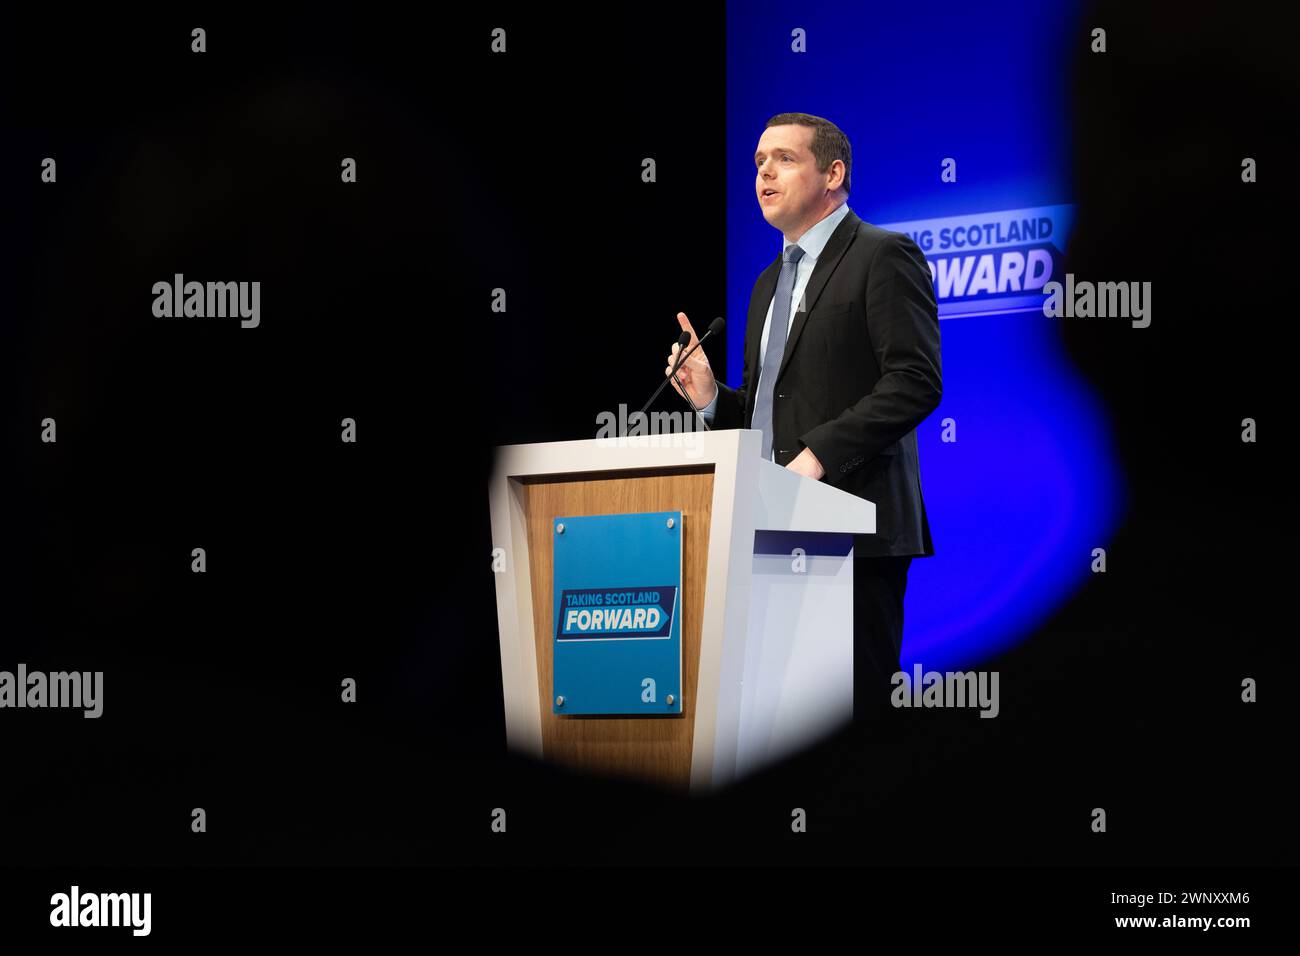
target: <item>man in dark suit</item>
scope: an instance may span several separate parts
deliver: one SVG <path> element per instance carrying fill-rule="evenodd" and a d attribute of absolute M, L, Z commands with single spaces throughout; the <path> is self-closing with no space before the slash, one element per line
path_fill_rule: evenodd
<path fill-rule="evenodd" d="M 877 534 L 854 536 L 854 658 L 855 718 L 870 719 L 887 707 L 891 677 L 900 667 L 904 589 L 911 558 L 934 554 L 922 494 L 915 428 L 938 406 L 942 390 L 939 322 L 931 277 L 923 253 L 908 237 L 865 223 L 847 205 L 851 165 L 851 145 L 834 123 L 808 114 L 786 112 L 770 119 L 755 152 L 757 198 L 766 221 L 784 234 L 783 252 L 757 278 L 749 303 L 742 387 L 735 389 L 716 381 L 703 350 L 696 351 L 677 373 L 689 396 L 714 427 L 762 429 L 764 455 L 799 473 L 876 503 Z M 678 313 L 680 326 L 698 341 L 687 315 Z M 664 372 L 668 375 L 680 347 L 674 343 Z"/>

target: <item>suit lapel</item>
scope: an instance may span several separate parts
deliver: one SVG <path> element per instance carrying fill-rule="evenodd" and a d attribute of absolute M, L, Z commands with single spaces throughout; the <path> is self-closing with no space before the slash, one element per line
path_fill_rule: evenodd
<path fill-rule="evenodd" d="M 777 382 L 784 373 L 809 315 L 828 281 L 856 234 L 859 217 L 850 209 L 833 232 L 817 261 L 804 293 L 803 309 L 795 313 L 777 376 Z M 792 309 L 800 304 L 792 303 Z"/>
<path fill-rule="evenodd" d="M 831 275 L 851 243 L 861 219 L 850 209 L 831 235 L 818 260 L 804 293 L 804 310 L 795 313 L 777 376 L 778 380 L 785 370 L 809 313 L 814 307 Z M 744 427 L 750 427 L 750 415 L 756 395 L 756 386 L 759 373 L 763 325 L 779 278 L 782 257 L 780 253 L 759 277 L 750 304 L 746 328 L 758 330 L 749 343 L 745 361 L 747 372 L 746 381 L 756 384 L 750 388 L 744 413 Z"/>
<path fill-rule="evenodd" d="M 746 381 L 756 384 L 759 373 L 762 335 L 767 309 L 772 300 L 779 277 L 782 255 L 778 254 L 775 259 L 760 276 L 751 299 L 747 321 L 747 328 L 758 332 L 750 337 L 745 362 L 747 372 Z M 744 427 L 749 427 L 749 417 L 756 395 L 756 387 L 750 387 L 744 414 Z"/>

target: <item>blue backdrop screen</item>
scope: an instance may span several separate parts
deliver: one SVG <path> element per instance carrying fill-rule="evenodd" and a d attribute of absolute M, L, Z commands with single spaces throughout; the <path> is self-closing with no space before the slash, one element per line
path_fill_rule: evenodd
<path fill-rule="evenodd" d="M 761 1 L 728 5 L 728 262 L 728 380 L 739 385 L 746 313 L 754 280 L 781 251 L 782 236 L 764 221 L 755 196 L 753 151 L 769 117 L 782 112 L 805 112 L 831 119 L 849 136 L 853 151 L 849 204 L 864 220 L 913 235 L 928 257 L 940 303 L 944 399 L 918 430 L 923 487 L 936 556 L 913 561 L 909 575 L 903 667 L 971 667 L 1026 635 L 1089 579 L 1094 548 L 1105 547 L 1123 508 L 1122 484 L 1101 406 L 1065 358 L 1053 320 L 1042 315 L 1042 283 L 1059 278 L 1073 220 L 1068 76 L 1072 44 L 1083 42 L 1077 3 L 1010 2 L 791 6 Z"/>

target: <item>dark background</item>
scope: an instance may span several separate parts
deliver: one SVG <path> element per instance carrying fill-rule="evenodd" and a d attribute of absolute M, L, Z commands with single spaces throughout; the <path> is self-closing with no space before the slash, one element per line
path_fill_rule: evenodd
<path fill-rule="evenodd" d="M 524 863 L 1214 864 L 1291 864 L 1292 670 L 1281 663 L 1293 637 L 1279 598 L 1292 547 L 1282 524 L 1290 472 L 1281 459 L 1287 280 L 1277 233 L 1285 172 L 1280 138 L 1296 97 L 1282 32 L 1213 11 L 1100 9 L 1112 52 L 1077 61 L 1075 274 L 1153 282 L 1153 326 L 1061 320 L 1066 343 L 1108 404 L 1134 505 L 1099 575 L 1030 640 L 982 667 L 1001 671 L 1002 713 L 900 711 L 870 733 L 850 732 L 717 798 L 680 798 L 540 767 L 505 753 L 486 485 L 495 444 L 594 437 L 598 410 L 640 405 L 659 380 L 680 309 L 701 329 L 724 311 L 723 8 L 683 4 L 595 18 L 533 8 L 441 13 L 434 24 L 371 8 L 327 15 L 313 6 L 239 17 L 213 11 L 16 19 L 3 40 L 5 305 L 0 344 L 9 511 L 3 536 L 1 668 L 104 670 L 104 717 L 28 709 L 0 713 L 2 865 Z M 190 280 L 262 281 L 262 326 L 243 330 L 236 319 L 154 319 L 151 286 L 178 271 Z M 508 809 L 508 837 L 489 833 L 491 808 Z M 489 53 L 490 29 L 508 27 L 508 54 Z M 1241 157 L 1259 160 L 1260 183 L 1240 183 Z M 808 810 L 809 834 L 789 833 L 792 806 Z M 58 159 L 58 185 L 38 182 L 43 157 Z M 208 53 L 189 53 L 192 26 L 207 28 Z M 358 160 L 358 184 L 338 181 L 343 156 Z M 58 419 L 58 444 L 38 441 L 43 417 Z M 1241 418 L 1258 419 L 1260 442 L 1240 442 Z M 339 703 L 342 678 L 357 678 L 358 704 Z M 1259 703 L 1239 702 L 1245 676 L 1259 680 Z M 341 418 L 357 419 L 358 443 L 339 442 Z M 208 834 L 190 832 L 191 808 L 207 809 Z M 191 548 L 207 549 L 207 574 L 190 573 Z M 1107 809 L 1108 833 L 1090 832 L 1091 809 Z M 640 182 L 644 156 L 657 159 L 658 183 Z M 489 310 L 494 287 L 507 289 L 508 312 Z"/>

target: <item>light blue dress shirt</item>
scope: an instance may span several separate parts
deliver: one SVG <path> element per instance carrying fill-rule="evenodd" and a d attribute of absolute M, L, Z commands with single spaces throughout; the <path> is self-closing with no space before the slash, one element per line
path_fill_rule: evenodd
<path fill-rule="evenodd" d="M 802 303 L 805 290 L 818 260 L 834 230 L 850 210 L 847 201 L 810 228 L 793 243 L 787 238 L 783 238 L 782 254 L 791 244 L 797 244 L 804 250 L 804 254 L 797 264 L 791 302 Z M 765 315 L 757 369 L 760 380 L 766 352 L 773 305 L 770 301 Z M 700 410 L 702 417 L 711 425 L 716 410 L 717 394 L 712 401 Z M 806 311 L 801 308 L 790 308 L 787 329 L 787 336 L 796 311 Z M 749 388 L 758 389 L 758 381 L 754 381 Z M 776 449 L 774 444 L 771 460 L 775 461 Z"/>

